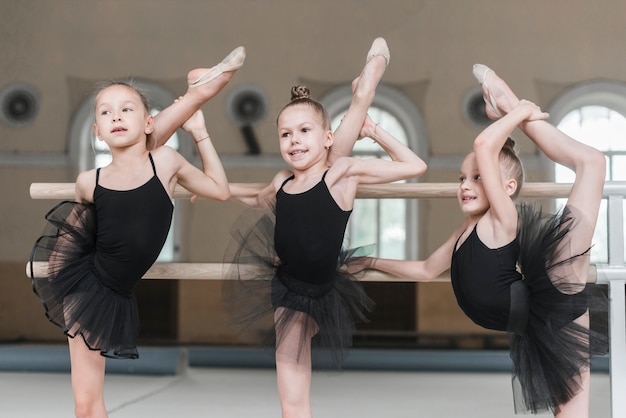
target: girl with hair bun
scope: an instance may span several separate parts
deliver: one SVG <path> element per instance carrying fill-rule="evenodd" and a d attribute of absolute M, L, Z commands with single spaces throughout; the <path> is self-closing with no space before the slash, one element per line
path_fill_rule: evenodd
<path fill-rule="evenodd" d="M 519 100 L 502 79 L 484 65 L 476 64 L 473 74 L 482 85 L 488 116 L 495 121 L 481 132 L 474 141 L 473 152 L 466 157 L 461 166 L 457 196 L 462 211 L 467 217 L 445 243 L 423 261 L 393 260 L 363 257 L 352 260 L 348 267 L 352 273 L 368 268 L 420 281 L 432 280 L 449 268 L 454 292 L 458 303 L 467 316 L 477 324 L 488 329 L 507 331 L 511 334 L 510 352 L 513 365 L 513 388 L 516 413 L 539 413 L 550 411 L 557 417 L 587 417 L 589 407 L 589 368 L 591 355 L 605 353 L 608 348 L 606 329 L 589 330 L 589 311 L 607 311 L 606 299 L 586 284 L 589 265 L 589 251 L 602 197 L 605 174 L 605 158 L 602 153 L 571 138 L 546 121 L 548 114 L 527 100 Z M 552 161 L 571 168 L 577 175 L 562 213 L 548 216 L 532 205 L 514 203 L 523 183 L 523 168 L 509 136 L 518 126 Z"/>
<path fill-rule="evenodd" d="M 238 230 L 233 233 L 236 242 L 231 273 L 236 280 L 227 280 L 225 286 L 235 288 L 225 289 L 227 306 L 235 309 L 235 321 L 246 324 L 257 323 L 263 318 L 269 319 L 275 351 L 278 389 L 283 417 L 310 417 L 311 346 L 329 349 L 339 366 L 345 350 L 351 343 L 355 321 L 367 320 L 363 312 L 371 309 L 372 303 L 353 276 L 339 271 L 344 234 L 359 184 L 386 183 L 421 175 L 426 169 L 425 163 L 410 150 L 373 122 L 366 114 L 374 98 L 376 87 L 389 61 L 389 51 L 383 38 L 377 38 L 369 51 L 364 69 L 353 83 L 353 100 L 339 127 L 332 133 L 328 113 L 320 103 L 312 99 L 306 86 L 293 87 L 291 101 L 280 111 L 277 120 L 281 156 L 291 169 L 279 171 L 268 186 L 260 190 L 231 186 L 231 198 L 249 207 L 275 209 L 275 222 L 272 213 L 266 213 L 248 229 L 237 222 Z M 356 140 L 365 137 L 373 138 L 390 156 L 392 160 L 351 158 L 347 156 Z M 244 312 L 236 310 L 241 305 Z"/>

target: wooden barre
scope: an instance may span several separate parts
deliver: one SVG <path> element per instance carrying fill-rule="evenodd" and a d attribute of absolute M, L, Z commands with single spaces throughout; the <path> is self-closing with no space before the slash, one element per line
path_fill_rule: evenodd
<path fill-rule="evenodd" d="M 155 263 L 142 278 L 147 279 L 167 279 L 190 280 L 225 280 L 223 272 L 232 266 L 232 264 L 210 263 Z M 416 282 L 415 280 L 396 276 L 377 271 L 372 270 L 367 272 L 359 281 L 374 282 Z M 47 262 L 34 262 L 33 267 L 33 272 L 36 278 L 46 277 L 47 273 Z M 588 283 L 595 283 L 597 278 L 596 265 L 590 265 L 587 280 Z M 432 282 L 450 282 L 449 272 L 447 272 L 431 281 Z M 26 274 L 30 278 L 30 263 L 26 264 Z M 239 270 L 245 273 L 246 265 L 239 265 Z M 250 269 L 255 270 L 254 265 Z"/>
<path fill-rule="evenodd" d="M 371 185 L 362 185 L 358 187 L 357 198 L 444 198 L 455 197 L 458 189 L 458 183 L 392 183 L 394 184 Z M 527 183 L 523 186 L 520 195 L 526 197 L 533 197 L 554 198 L 567 197 L 572 187 L 572 183 L 559 183 L 537 182 L 535 183 Z M 30 195 L 32 199 L 74 199 L 74 183 L 32 183 L 30 187 Z M 192 193 L 177 185 L 173 198 L 190 198 Z M 259 183 L 234 183 L 234 185 L 258 189 L 267 185 Z"/>
<path fill-rule="evenodd" d="M 142 278 L 145 279 L 167 279 L 190 280 L 228 280 L 224 278 L 224 272 L 230 268 L 233 264 L 209 263 L 155 263 Z M 364 281 L 385 281 L 412 282 L 413 280 L 399 277 L 376 271 L 368 271 L 361 280 Z M 33 262 L 33 273 L 36 278 L 41 278 L 46 277 L 48 264 L 47 262 Z M 449 281 L 449 276 L 441 276 L 433 281 L 442 282 Z M 26 264 L 26 275 L 30 278 L 30 262 Z M 245 274 L 246 266 L 239 264 L 239 270 Z M 251 266 L 250 270 L 255 271 L 257 266 Z"/>
<path fill-rule="evenodd" d="M 360 185 L 357 194 L 357 198 L 440 198 L 455 197 L 458 189 L 458 183 L 395 183 L 379 185 Z M 219 263 L 155 263 L 142 278 L 147 279 L 215 280 L 224 280 L 223 273 L 229 266 Z M 74 183 L 32 183 L 30 189 L 31 199 L 74 199 Z M 521 191 L 521 196 L 550 198 L 559 197 L 567 197 L 572 187 L 571 183 L 538 183 L 526 183 Z M 414 282 L 415 280 L 400 277 L 373 270 L 367 272 L 361 279 L 362 281 L 379 282 L 385 281 L 394 282 Z M 47 262 L 36 262 L 33 266 L 34 277 L 45 277 L 47 273 Z M 173 198 L 191 198 L 191 193 L 182 187 L 177 185 Z M 589 270 L 588 281 L 593 284 L 596 280 L 596 268 L 592 265 Z M 251 188 L 260 188 L 266 185 L 259 183 L 240 183 L 236 185 Z M 450 278 L 447 272 L 431 282 L 449 282 Z M 27 274 L 30 278 L 30 262 L 26 267 Z M 239 266 L 240 270 L 246 267 Z"/>

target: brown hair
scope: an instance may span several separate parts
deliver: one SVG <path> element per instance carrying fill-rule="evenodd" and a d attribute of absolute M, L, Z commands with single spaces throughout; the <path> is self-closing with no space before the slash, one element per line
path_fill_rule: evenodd
<path fill-rule="evenodd" d="M 309 106 L 313 109 L 315 113 L 319 115 L 323 128 L 330 130 L 330 118 L 328 112 L 321 103 L 311 98 L 310 92 L 309 88 L 303 85 L 296 85 L 291 88 L 291 97 L 290 102 L 285 105 L 278 114 L 277 121 L 284 110 L 289 107 L 301 104 Z"/>
<path fill-rule="evenodd" d="M 523 185 L 524 179 L 524 171 L 522 163 L 515 149 L 515 141 L 508 137 L 499 154 L 499 160 L 503 173 L 509 178 L 515 179 L 517 183 L 517 187 L 515 191 L 510 197 L 514 200 L 519 194 Z"/>

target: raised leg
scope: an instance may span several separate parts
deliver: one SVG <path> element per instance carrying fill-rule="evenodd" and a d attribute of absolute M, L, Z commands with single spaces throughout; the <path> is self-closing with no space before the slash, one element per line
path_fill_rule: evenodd
<path fill-rule="evenodd" d="M 576 175 L 572 189 L 568 197 L 567 204 L 574 220 L 566 239 L 563 239 L 556 250 L 559 258 L 555 261 L 566 260 L 573 256 L 581 254 L 590 248 L 602 197 L 606 168 L 605 158 L 603 153 L 570 137 L 545 120 L 521 122 L 520 128 L 549 159 L 573 170 Z M 551 270 L 550 275 L 555 285 L 565 293 L 577 293 L 586 285 L 589 262 L 589 256 L 575 257 L 572 263 L 559 264 Z M 565 404 L 559 406 L 555 414 L 556 418 L 585 418 L 589 415 L 590 371 L 586 366 L 576 378 L 581 390 Z M 483 86 L 488 85 L 486 93 L 498 111 L 507 113 L 520 101 L 506 83 L 492 71 L 488 71 L 485 76 L 486 82 Z M 589 328 L 589 312 L 574 320 L 581 326 Z"/>
<path fill-rule="evenodd" d="M 504 81 L 490 68 L 482 64 L 475 64 L 473 67 L 473 73 L 475 78 L 481 85 L 483 91 L 483 95 L 486 105 L 486 112 L 488 117 L 494 120 L 499 119 L 502 115 L 510 112 L 519 102 L 518 98 Z"/>
<path fill-rule="evenodd" d="M 375 96 L 375 91 L 387 67 L 390 57 L 389 50 L 385 41 L 383 38 L 376 38 L 369 51 L 366 59 L 366 63 L 361 73 L 352 83 L 353 95 L 351 103 L 346 113 L 339 126 L 334 133 L 334 141 L 330 151 L 328 159 L 331 165 L 337 158 L 349 155 L 357 139 L 359 139 L 359 133 L 367 115 L 367 112 L 372 103 Z"/>
<path fill-rule="evenodd" d="M 198 68 L 190 71 L 187 76 L 188 84 L 188 91 L 174 103 L 161 111 L 154 119 L 154 131 L 151 135 L 151 142 L 155 147 L 163 145 L 180 126 L 194 114 L 204 104 L 221 91 L 234 75 L 236 70 L 242 66 L 246 56 L 244 47 L 238 47 L 229 54 L 222 62 L 211 68 Z"/>
<path fill-rule="evenodd" d="M 520 128 L 536 145 L 546 156 L 556 163 L 563 165 L 573 170 L 576 175 L 574 184 L 568 197 L 567 204 L 571 209 L 576 220 L 569 235 L 569 239 L 561 249 L 563 259 L 584 252 L 590 247 L 597 219 L 602 196 L 606 169 L 606 163 L 603 153 L 570 137 L 548 122 L 543 120 L 521 122 Z M 488 93 L 500 111 L 507 113 L 520 101 L 506 83 L 491 70 L 486 73 L 483 89 L 487 84 L 489 88 Z M 581 284 L 586 282 L 589 261 L 588 257 L 578 257 L 573 264 L 574 274 Z"/>

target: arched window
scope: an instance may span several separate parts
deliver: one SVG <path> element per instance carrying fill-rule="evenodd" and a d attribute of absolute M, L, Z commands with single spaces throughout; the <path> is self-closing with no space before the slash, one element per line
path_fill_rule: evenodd
<path fill-rule="evenodd" d="M 374 256 L 398 259 L 415 259 L 418 254 L 418 208 L 417 201 L 413 199 L 356 199 L 347 234 L 351 247 L 363 245 L 376 244 Z M 373 120 L 399 140 L 406 144 L 420 156 L 428 154 L 421 116 L 415 106 L 400 92 L 384 85 L 379 85 L 373 103 L 368 112 Z M 332 129 L 335 130 L 348 108 L 352 98 L 351 86 L 342 86 L 330 92 L 321 101 L 328 110 L 331 118 Z M 378 144 L 365 140 L 356 142 L 352 156 L 359 158 L 390 158 Z"/>
<path fill-rule="evenodd" d="M 550 109 L 551 119 L 556 126 L 570 136 L 605 153 L 607 163 L 606 180 L 617 181 L 626 181 L 626 84 L 609 81 L 595 81 L 582 84 L 569 90 L 559 97 Z M 606 200 L 603 200 L 601 207 L 593 241 L 593 246 L 591 252 L 591 261 L 595 263 L 608 262 L 608 240 Z M 574 178 L 574 172 L 560 165 L 554 164 L 555 182 L 572 182 Z M 557 203 L 562 205 L 565 199 L 558 199 Z"/>
<path fill-rule="evenodd" d="M 94 97 L 90 97 L 81 104 L 72 121 L 69 140 L 71 157 L 77 164 L 80 171 L 106 166 L 111 160 L 109 148 L 103 141 L 98 140 L 92 128 L 94 123 Z M 145 94 L 151 107 L 150 112 L 154 116 L 174 101 L 174 97 L 161 87 L 151 82 L 137 79 L 128 79 L 119 81 L 127 82 L 137 88 Z M 157 262 L 170 262 L 176 260 L 179 246 L 177 240 L 176 227 L 176 210 L 170 230 L 165 244 L 158 258 Z M 180 143 L 176 132 L 167 142 L 168 146 L 180 151 Z"/>

